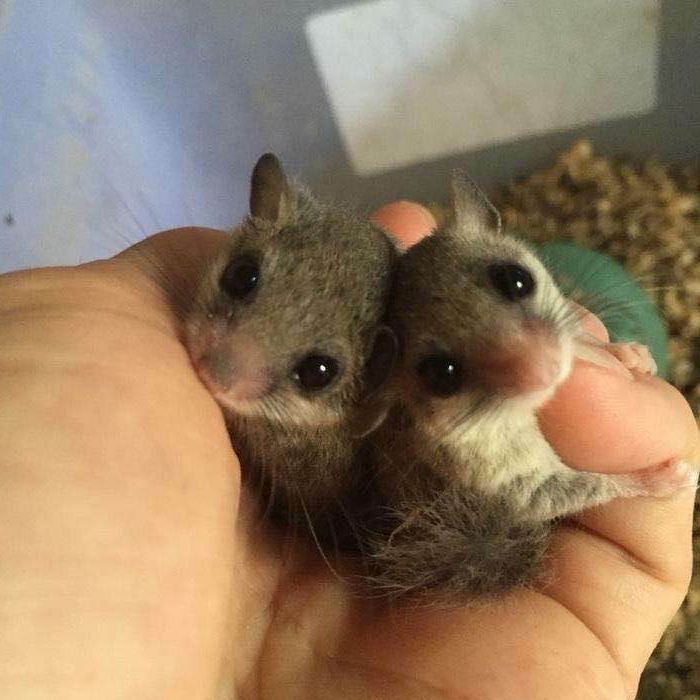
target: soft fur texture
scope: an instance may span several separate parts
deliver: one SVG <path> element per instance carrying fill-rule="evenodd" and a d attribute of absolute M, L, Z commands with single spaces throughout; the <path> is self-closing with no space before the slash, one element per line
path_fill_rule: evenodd
<path fill-rule="evenodd" d="M 497 595 L 517 586 L 529 586 L 537 574 L 551 531 L 550 523 L 521 523 L 510 511 L 512 504 L 505 498 L 498 496 L 486 497 L 482 494 L 462 488 L 437 489 L 433 501 L 403 502 L 393 510 L 388 508 L 378 516 L 377 531 L 383 535 L 369 535 L 368 581 L 377 595 L 391 598 L 408 597 L 428 597 L 434 602 L 453 602 L 464 598 L 466 594 L 482 597 Z"/>
<path fill-rule="evenodd" d="M 394 375 L 385 393 L 392 406 L 388 419 L 372 437 L 368 452 L 373 481 L 368 489 L 377 501 L 377 527 L 368 535 L 369 583 L 395 595 L 425 594 L 457 601 L 492 594 L 530 583 L 539 570 L 546 540 L 555 520 L 620 496 L 666 494 L 689 483 L 689 470 L 679 463 L 653 474 L 609 475 L 573 470 L 563 464 L 540 432 L 535 413 L 570 372 L 580 313 L 568 304 L 545 268 L 523 243 L 501 233 L 497 216 L 483 194 L 463 175 L 454 177 L 452 214 L 441 228 L 409 250 L 399 261 L 387 317 L 403 345 Z M 451 359 L 460 369 L 462 381 L 449 396 L 432 391 L 421 374 L 421 363 L 437 354 Z M 531 293 L 515 300 L 504 297 L 488 272 L 493 265 L 517 265 L 530 272 L 535 283 Z"/>
<path fill-rule="evenodd" d="M 358 476 L 356 453 L 367 416 L 362 399 L 371 389 L 369 378 L 378 374 L 375 365 L 389 360 L 372 351 L 384 315 L 394 255 L 394 245 L 377 227 L 338 208 L 320 204 L 303 188 L 290 186 L 274 156 L 262 156 L 253 174 L 251 186 L 251 214 L 231 235 L 227 250 L 208 270 L 186 320 L 186 343 L 194 365 L 222 408 L 246 478 L 259 492 L 264 506 L 289 524 L 305 526 L 309 520 L 323 519 L 325 511 L 350 492 Z M 332 385 L 315 392 L 305 391 L 294 378 L 294 368 L 301 359 L 312 354 L 334 357 L 341 370 Z M 227 265 L 241 256 L 249 256 L 259 264 L 259 279 L 253 292 L 244 299 L 233 299 L 218 282 Z"/>

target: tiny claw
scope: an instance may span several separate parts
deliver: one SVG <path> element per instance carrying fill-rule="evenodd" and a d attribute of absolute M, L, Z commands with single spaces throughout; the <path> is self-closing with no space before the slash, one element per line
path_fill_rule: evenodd
<path fill-rule="evenodd" d="M 609 369 L 630 379 L 634 378 L 632 374 L 626 366 L 619 360 L 615 354 L 608 351 L 610 344 L 606 343 L 587 333 L 582 333 L 574 339 L 574 353 L 577 358 L 590 362 L 598 366 Z"/>
<path fill-rule="evenodd" d="M 636 342 L 629 342 L 625 343 L 609 343 L 605 345 L 605 349 L 619 360 L 626 368 L 645 374 L 656 375 L 657 371 L 657 365 L 647 346 Z"/>

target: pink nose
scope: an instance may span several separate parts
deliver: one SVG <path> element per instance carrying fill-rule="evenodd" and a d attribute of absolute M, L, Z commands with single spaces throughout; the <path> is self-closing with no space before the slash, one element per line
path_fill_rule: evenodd
<path fill-rule="evenodd" d="M 232 356 L 226 347 L 219 346 L 211 349 L 202 356 L 198 361 L 196 366 L 199 374 L 205 381 L 206 385 L 211 385 L 221 390 L 227 391 L 233 382 L 235 374 L 235 368 Z"/>
<path fill-rule="evenodd" d="M 268 391 L 271 383 L 269 372 L 265 370 L 260 353 L 252 342 L 229 337 L 207 348 L 200 357 L 194 360 L 194 366 L 201 380 L 217 400 L 232 401 L 253 400 L 259 398 Z"/>

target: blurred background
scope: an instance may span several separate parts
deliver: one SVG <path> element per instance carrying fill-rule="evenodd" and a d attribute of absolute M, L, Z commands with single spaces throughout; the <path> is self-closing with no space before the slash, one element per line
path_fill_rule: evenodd
<path fill-rule="evenodd" d="M 83 260 L 113 252 L 145 231 L 188 224 L 230 227 L 244 214 L 250 168 L 261 151 L 275 150 L 287 167 L 322 193 L 368 209 L 397 196 L 427 200 L 444 197 L 448 171 L 459 164 L 485 185 L 533 171 L 578 137 L 589 137 L 603 153 L 655 154 L 672 161 L 693 159 L 700 151 L 700 91 L 695 70 L 700 61 L 700 16 L 697 0 L 377 0 L 360 4 L 335 0 L 260 1 L 256 0 L 145 0 L 108 3 L 97 0 L 0 0 L 0 271 L 31 265 Z"/>
<path fill-rule="evenodd" d="M 262 151 L 276 151 L 287 168 L 322 195 L 366 211 L 396 197 L 438 203 L 445 197 L 450 170 L 461 166 L 491 192 L 508 226 L 539 242 L 559 237 L 613 255 L 635 279 L 644 279 L 670 331 L 670 378 L 700 411 L 700 3 L 695 0 L 378 0 L 360 3 L 337 0 L 143 0 L 112 3 L 95 0 L 0 0 L 0 272 L 30 266 L 72 263 L 110 255 L 158 229 L 187 225 L 232 228 L 246 212 L 250 169 Z M 696 577 L 689 597 L 651 661 L 639 697 L 700 700 L 700 586 Z"/>

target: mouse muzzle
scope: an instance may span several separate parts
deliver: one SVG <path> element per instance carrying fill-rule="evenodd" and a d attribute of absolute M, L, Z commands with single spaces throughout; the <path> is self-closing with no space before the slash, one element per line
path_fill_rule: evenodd
<path fill-rule="evenodd" d="M 191 356 L 193 365 L 200 379 L 215 399 L 222 407 L 247 413 L 251 403 L 265 396 L 270 390 L 273 384 L 272 376 L 266 369 L 259 350 L 250 339 L 236 336 L 211 333 L 204 343 L 200 343 L 200 352 L 195 356 Z"/>
<path fill-rule="evenodd" d="M 571 363 L 566 341 L 546 324 L 529 318 L 520 324 L 518 330 L 496 339 L 491 351 L 469 359 L 471 371 L 486 390 L 507 398 L 521 396 L 538 394 L 552 390 L 568 375 Z"/>

